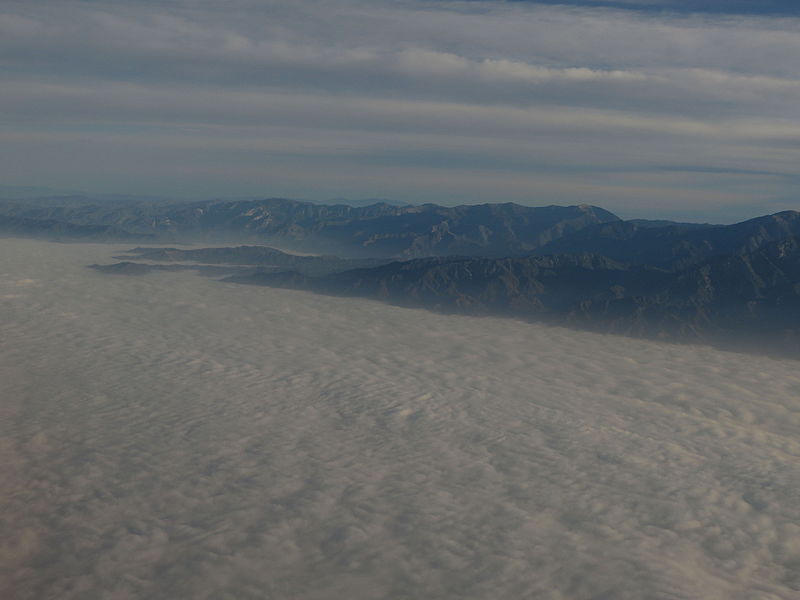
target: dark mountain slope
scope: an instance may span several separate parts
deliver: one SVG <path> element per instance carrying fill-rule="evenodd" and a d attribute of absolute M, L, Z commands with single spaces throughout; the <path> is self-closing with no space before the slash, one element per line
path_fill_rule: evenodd
<path fill-rule="evenodd" d="M 537 254 L 553 254 L 591 252 L 634 264 L 648 264 L 670 269 L 681 269 L 716 256 L 747 253 L 769 244 L 800 236 L 800 212 L 786 211 L 775 214 L 756 218 L 735 225 L 702 227 L 681 225 L 673 225 L 656 228 L 623 221 L 590 226 L 570 235 L 553 241 L 536 250 Z"/>
<path fill-rule="evenodd" d="M 398 304 L 471 314 L 500 314 L 602 331 L 675 340 L 741 344 L 746 341 L 773 349 L 784 349 L 800 354 L 800 246 L 794 237 L 766 244 L 754 250 L 716 257 L 677 271 L 621 263 L 593 254 L 491 259 L 459 258 L 432 258 L 393 263 L 372 269 L 359 269 L 316 278 L 290 273 L 261 273 L 245 277 L 233 277 L 229 281 L 311 290 L 321 293 L 370 297 Z"/>
<path fill-rule="evenodd" d="M 644 293 L 667 286 L 671 276 L 669 272 L 641 267 L 633 268 L 600 256 L 586 254 L 556 256 L 492 259 L 480 259 L 464 257 L 428 258 L 394 263 L 371 269 L 358 269 L 320 278 L 303 277 L 295 273 L 260 274 L 249 278 L 240 278 L 235 281 L 310 290 L 325 293 L 371 297 L 405 305 L 429 307 L 440 310 L 483 314 L 494 313 L 522 316 L 536 314 L 540 316 L 566 314 L 586 298 L 614 299 L 619 295 L 619 288 L 633 293 Z"/>

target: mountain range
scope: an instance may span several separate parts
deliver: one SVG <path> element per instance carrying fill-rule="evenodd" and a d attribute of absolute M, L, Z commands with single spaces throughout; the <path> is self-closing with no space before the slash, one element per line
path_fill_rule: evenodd
<path fill-rule="evenodd" d="M 368 269 L 356 269 L 313 278 L 296 272 L 259 272 L 229 277 L 227 281 L 306 290 L 327 294 L 368 297 L 406 306 L 431 308 L 446 312 L 502 315 L 600 331 L 678 341 L 703 342 L 741 348 L 748 346 L 798 354 L 800 348 L 800 248 L 796 236 L 771 242 L 752 250 L 709 257 L 688 265 L 672 269 L 644 264 L 624 263 L 593 253 L 515 257 L 498 259 L 466 257 L 428 258 L 393 263 Z"/>
<path fill-rule="evenodd" d="M 281 199 L 186 202 L 97 202 L 77 195 L 24 201 L 0 201 L 0 230 L 13 234 L 18 219 L 41 224 L 42 235 L 50 231 L 59 239 L 69 239 L 72 234 L 63 228 L 107 227 L 126 235 L 145 237 L 155 242 L 222 241 L 269 243 L 298 250 L 339 254 L 346 257 L 413 257 L 463 254 L 482 256 L 500 256 L 524 253 L 588 226 L 619 220 L 617 216 L 603 209 L 586 205 L 576 206 L 527 207 L 514 204 L 492 204 L 446 207 L 437 205 L 401 206 L 379 203 L 367 206 L 325 205 Z"/>
<path fill-rule="evenodd" d="M 322 205 L 282 199 L 185 202 L 118 201 L 104 204 L 74 196 L 30 201 L 0 201 L 0 231 L 21 235 L 56 235 L 59 239 L 144 240 L 254 242 L 243 245 L 196 249 L 135 247 L 118 265 L 96 266 L 107 272 L 139 274 L 155 269 L 177 270 L 210 264 L 206 274 L 224 277 L 223 281 L 299 289 L 326 294 L 367 297 L 402 305 L 469 314 L 500 315 L 621 334 L 759 348 L 800 355 L 800 212 L 786 211 L 730 225 L 719 225 L 638 220 L 628 222 L 601 208 L 590 205 L 533 207 L 505 204 L 447 207 L 435 205 L 401 206 L 379 203 L 368 206 Z M 269 248 L 266 242 L 301 250 L 336 251 L 340 255 L 300 256 Z"/>

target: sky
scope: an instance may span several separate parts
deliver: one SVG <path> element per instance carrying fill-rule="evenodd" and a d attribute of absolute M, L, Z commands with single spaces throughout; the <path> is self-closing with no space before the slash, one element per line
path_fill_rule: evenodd
<path fill-rule="evenodd" d="M 0 597 L 12 599 L 283 600 L 376 599 L 698 600 L 796 600 L 800 589 L 800 373 L 798 362 L 561 329 L 506 319 L 444 315 L 368 301 L 222 282 L 183 272 L 130 277 L 102 274 L 84 265 L 113 262 L 121 247 L 0 238 L 0 383 Z"/>
<path fill-rule="evenodd" d="M 609 7 L 651 12 L 703 13 L 737 14 L 799 16 L 800 8 L 794 0 L 537 0 L 512 0 L 517 2 L 556 5 L 586 6 L 591 7 Z"/>
<path fill-rule="evenodd" d="M 0 185 L 191 198 L 246 196 L 308 199 L 369 198 L 448 204 L 510 201 L 530 205 L 591 203 L 625 216 L 730 222 L 785 209 L 800 209 L 800 13 L 794 1 L 710 0 L 531 2 L 404 0 L 228 0 L 224 4 L 207 0 L 5 0 L 0 7 Z"/>

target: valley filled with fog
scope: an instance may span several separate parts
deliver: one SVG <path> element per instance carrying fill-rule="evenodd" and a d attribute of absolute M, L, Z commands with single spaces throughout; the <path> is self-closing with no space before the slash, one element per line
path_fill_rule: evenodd
<path fill-rule="evenodd" d="M 0 248 L 0 597 L 17 599 L 238 599 L 521 598 L 566 599 L 791 599 L 800 595 L 800 369 L 795 361 L 594 334 L 500 319 L 442 315 L 363 300 L 220 282 L 188 272 L 119 277 L 85 268 L 130 247 L 125 245 L 69 244 L 3 239 Z"/>

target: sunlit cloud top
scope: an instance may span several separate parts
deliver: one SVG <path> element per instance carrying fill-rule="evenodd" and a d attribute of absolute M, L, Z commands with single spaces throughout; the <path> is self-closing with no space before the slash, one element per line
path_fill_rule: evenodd
<path fill-rule="evenodd" d="M 228 0 L 99 1 L 43 0 L 35 3 L 7 1 L 0 8 L 0 182 L 10 185 L 40 185 L 98 191 L 196 197 L 256 195 L 317 199 L 375 197 L 444 204 L 503 201 L 537 204 L 591 202 L 629 216 L 663 216 L 729 221 L 787 208 L 800 208 L 800 20 L 784 2 L 735 3 L 678 1 L 541 3 L 537 2 L 335 1 Z"/>

